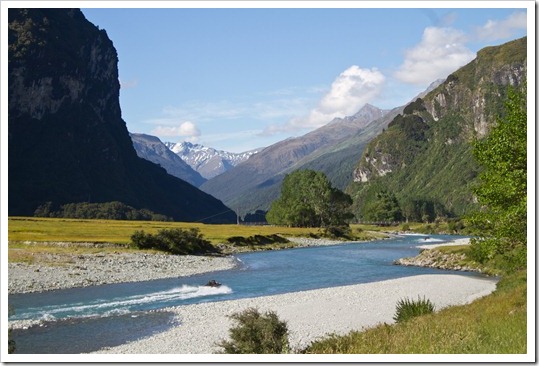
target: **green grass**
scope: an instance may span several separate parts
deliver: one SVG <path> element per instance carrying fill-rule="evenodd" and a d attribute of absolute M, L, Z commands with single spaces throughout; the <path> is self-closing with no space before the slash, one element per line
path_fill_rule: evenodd
<path fill-rule="evenodd" d="M 294 228 L 267 226 L 214 225 L 198 223 L 139 221 L 105 220 L 92 220 L 22 217 L 10 217 L 8 221 L 8 237 L 10 241 L 35 241 L 40 242 L 49 241 L 72 242 L 113 243 L 128 244 L 131 236 L 135 230 L 143 230 L 148 233 L 156 233 L 162 229 L 181 228 L 179 229 L 198 228 L 203 235 L 214 244 L 224 242 L 230 237 L 235 236 L 271 235 L 275 234 L 285 236 L 306 236 L 319 233 L 317 229 L 310 228 Z"/>
<path fill-rule="evenodd" d="M 248 238 L 258 235 L 268 237 L 277 235 L 281 237 L 317 237 L 322 233 L 316 228 L 295 228 L 271 226 L 216 225 L 197 223 L 142 221 L 99 220 L 23 217 L 9 217 L 8 221 L 9 261 L 32 263 L 37 260 L 37 255 L 46 253 L 69 254 L 90 254 L 111 251 L 131 251 L 136 250 L 128 246 L 132 233 L 142 230 L 147 233 L 156 234 L 159 230 L 176 228 L 183 229 L 196 228 L 213 244 L 227 243 L 230 237 L 241 237 Z M 294 246 L 293 243 L 272 243 L 267 245 L 256 245 L 245 247 L 234 247 L 232 251 L 241 250 L 280 249 Z M 374 228 L 368 228 L 357 231 L 357 224 L 355 237 L 359 240 L 381 239 L 387 236 L 380 232 L 374 232 Z M 103 243 L 99 247 L 76 245 L 65 247 L 54 245 L 47 245 L 46 242 L 93 243 Z M 231 250 L 233 245 L 227 245 L 226 250 Z"/>
<path fill-rule="evenodd" d="M 414 318 L 406 322 L 391 325 L 383 324 L 361 332 L 352 332 L 344 336 L 334 336 L 315 342 L 305 350 L 305 353 L 326 354 L 340 353 L 347 354 L 521 354 L 527 353 L 527 331 L 526 272 L 522 271 L 506 277 L 499 282 L 496 292 L 467 305 L 450 307 L 435 313 Z"/>

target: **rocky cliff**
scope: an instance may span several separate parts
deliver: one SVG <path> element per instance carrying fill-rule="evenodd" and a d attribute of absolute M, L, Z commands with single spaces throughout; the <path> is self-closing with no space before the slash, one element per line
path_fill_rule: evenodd
<path fill-rule="evenodd" d="M 180 220 L 191 221 L 212 217 L 217 221 L 230 222 L 234 220 L 234 214 L 217 215 L 228 210 L 222 203 L 179 179 L 168 175 L 164 169 L 137 157 L 121 114 L 119 102 L 118 57 L 112 42 L 104 31 L 90 24 L 79 9 L 9 9 L 9 65 L 8 146 L 9 215 L 32 215 L 36 208 L 47 201 L 57 205 L 74 202 L 99 202 L 120 201 L 137 208 L 145 208 Z"/>

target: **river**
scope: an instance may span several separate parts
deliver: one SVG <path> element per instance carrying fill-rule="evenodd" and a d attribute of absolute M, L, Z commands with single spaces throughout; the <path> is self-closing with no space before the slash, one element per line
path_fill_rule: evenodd
<path fill-rule="evenodd" d="M 428 238 L 420 235 L 406 235 L 387 240 L 326 246 L 246 253 L 236 255 L 239 264 L 236 269 L 186 277 L 140 282 L 117 284 L 26 294 L 10 295 L 8 301 L 14 312 L 9 320 L 41 320 L 39 325 L 13 331 L 13 337 L 17 345 L 17 353 L 82 353 L 94 351 L 106 346 L 113 346 L 156 333 L 175 325 L 172 314 L 159 310 L 168 307 L 204 302 L 228 300 L 379 281 L 421 274 L 451 273 L 452 272 L 428 268 L 395 266 L 392 262 L 398 258 L 414 256 L 419 252 L 418 245 L 428 243 L 439 243 L 455 240 L 454 236 L 435 235 Z M 215 279 L 223 285 L 216 288 L 202 286 L 211 279 Z"/>

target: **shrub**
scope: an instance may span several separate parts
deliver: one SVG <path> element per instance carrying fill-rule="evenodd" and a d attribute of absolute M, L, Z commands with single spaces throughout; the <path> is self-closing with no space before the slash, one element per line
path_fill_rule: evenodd
<path fill-rule="evenodd" d="M 237 326 L 229 329 L 230 341 L 223 341 L 218 344 L 224 348 L 224 353 L 235 354 L 275 354 L 286 353 L 288 350 L 288 330 L 286 322 L 279 320 L 276 313 L 269 311 L 262 315 L 256 308 L 248 308 L 242 312 L 233 314 L 229 317 L 237 322 Z"/>
<path fill-rule="evenodd" d="M 227 241 L 231 244 L 238 246 L 246 246 L 265 245 L 278 243 L 282 244 L 290 242 L 289 240 L 280 236 L 276 234 L 266 235 L 261 235 L 255 234 L 257 235 L 247 237 L 239 236 L 233 236 L 228 238 Z"/>
<path fill-rule="evenodd" d="M 327 236 L 331 238 L 350 238 L 351 232 L 351 230 L 349 226 L 329 226 L 324 229 L 324 233 L 326 237 Z"/>
<path fill-rule="evenodd" d="M 177 229 L 162 229 L 155 235 L 147 234 L 143 231 L 136 231 L 131 237 L 132 244 L 141 249 L 155 249 L 165 251 L 174 254 L 201 254 L 218 252 L 218 249 L 212 245 L 209 241 L 205 240 L 199 230 L 195 228 L 190 228 L 189 230 Z"/>
<path fill-rule="evenodd" d="M 406 321 L 410 319 L 421 315 L 433 313 L 435 308 L 431 301 L 424 298 L 422 299 L 418 297 L 418 300 L 411 300 L 407 298 L 399 300 L 396 307 L 396 313 L 393 319 L 398 323 Z"/>

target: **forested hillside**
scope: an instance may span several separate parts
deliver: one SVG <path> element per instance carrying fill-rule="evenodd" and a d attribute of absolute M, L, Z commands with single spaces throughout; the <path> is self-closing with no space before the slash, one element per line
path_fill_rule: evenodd
<path fill-rule="evenodd" d="M 385 131 L 371 142 L 365 150 L 354 172 L 354 182 L 347 189 L 354 199 L 354 209 L 356 216 L 364 220 L 384 220 L 403 219 L 431 221 L 439 217 L 460 216 L 469 212 L 476 202 L 472 190 L 480 169 L 472 155 L 472 142 L 484 138 L 496 123 L 497 118 L 503 118 L 505 102 L 509 88 L 522 88 L 526 79 L 526 37 L 499 46 L 486 48 L 478 52 L 477 58 L 448 77 L 445 82 L 424 97 L 409 104 L 400 115 L 394 118 Z"/>

